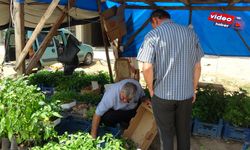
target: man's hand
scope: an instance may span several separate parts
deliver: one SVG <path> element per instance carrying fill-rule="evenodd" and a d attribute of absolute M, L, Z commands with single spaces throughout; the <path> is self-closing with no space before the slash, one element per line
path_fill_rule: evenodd
<path fill-rule="evenodd" d="M 193 78 L 194 82 L 193 80 L 194 84 L 193 86 L 194 90 L 194 94 L 192 103 L 194 103 L 196 99 L 196 95 L 197 91 L 196 89 L 197 89 L 200 76 L 201 72 L 201 64 L 202 63 L 198 62 L 195 64 L 194 71 L 194 77 Z"/>
<path fill-rule="evenodd" d="M 147 105 L 151 105 L 151 99 L 147 97 L 144 97 L 142 101 L 144 103 Z"/>
<path fill-rule="evenodd" d="M 143 68 L 143 73 L 145 81 L 148 87 L 149 92 L 151 97 L 154 95 L 153 86 L 153 65 L 150 63 L 143 63 L 143 67 L 142 70 Z"/>
<path fill-rule="evenodd" d="M 194 93 L 192 103 L 195 103 L 196 99 L 196 93 Z"/>
<path fill-rule="evenodd" d="M 101 118 L 102 117 L 96 114 L 94 114 L 92 121 L 91 136 L 94 138 L 98 137 L 97 136 L 97 129 L 98 129 Z"/>
<path fill-rule="evenodd" d="M 153 89 L 149 89 L 150 98 L 151 97 L 153 97 L 154 93 Z"/>

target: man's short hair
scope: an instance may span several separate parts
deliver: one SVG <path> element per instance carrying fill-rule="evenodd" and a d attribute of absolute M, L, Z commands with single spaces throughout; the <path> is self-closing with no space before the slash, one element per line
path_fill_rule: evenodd
<path fill-rule="evenodd" d="M 131 82 L 128 82 L 124 84 L 121 90 L 121 92 L 123 92 L 125 94 L 126 98 L 131 99 L 134 97 L 135 97 L 137 89 L 136 85 L 135 84 Z"/>
<path fill-rule="evenodd" d="M 157 9 L 155 10 L 151 13 L 151 17 L 150 18 L 152 23 L 152 18 L 166 19 L 170 19 L 171 18 L 169 13 L 166 11 L 161 9 Z"/>

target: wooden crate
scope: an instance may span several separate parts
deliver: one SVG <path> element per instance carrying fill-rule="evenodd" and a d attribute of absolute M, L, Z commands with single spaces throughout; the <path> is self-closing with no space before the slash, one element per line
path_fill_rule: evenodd
<path fill-rule="evenodd" d="M 133 141 L 137 144 L 138 148 L 142 149 L 143 150 L 147 150 L 151 144 L 157 133 L 157 126 L 154 119 L 153 114 L 151 107 L 143 103 L 142 103 L 137 110 L 137 114 L 136 115 L 130 122 L 130 124 L 127 130 L 124 131 L 123 136 L 125 138 L 131 139 Z"/>

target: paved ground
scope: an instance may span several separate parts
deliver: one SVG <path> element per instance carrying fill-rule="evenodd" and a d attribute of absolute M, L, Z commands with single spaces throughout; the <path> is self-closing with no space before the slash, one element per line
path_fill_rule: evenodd
<path fill-rule="evenodd" d="M 241 150 L 242 147 L 242 143 L 237 142 L 233 141 L 226 141 L 219 139 L 215 139 L 204 137 L 196 136 L 192 136 L 191 141 L 191 150 Z M 159 141 L 159 137 L 156 137 L 150 147 L 149 150 L 159 150 L 159 145 L 160 145 Z M 175 150 L 176 148 L 176 141 L 175 143 Z"/>
<path fill-rule="evenodd" d="M 202 73 L 200 81 L 204 82 L 221 83 L 221 84 L 233 87 L 238 87 L 248 85 L 250 85 L 250 58 L 226 57 L 217 57 L 207 56 L 202 59 Z M 207 138 L 203 137 L 193 136 L 191 142 L 192 150 L 241 150 L 242 144 L 238 142 L 219 140 Z M 89 66 L 83 66 L 78 69 L 82 69 L 87 72 L 108 71 L 106 59 L 104 51 L 100 47 L 95 50 L 94 55 L 95 60 L 93 64 Z M 2 75 L 7 76 L 11 76 L 15 74 L 15 72 L 13 69 L 14 64 L 10 64 L 8 65 L 4 65 Z M 4 54 L 4 50 L 3 46 L 0 46 L 0 62 L 2 62 Z M 151 150 L 155 150 L 159 144 L 156 139 L 151 147 Z M 112 67 L 113 68 L 114 58 L 111 51 L 109 54 L 111 59 Z"/>

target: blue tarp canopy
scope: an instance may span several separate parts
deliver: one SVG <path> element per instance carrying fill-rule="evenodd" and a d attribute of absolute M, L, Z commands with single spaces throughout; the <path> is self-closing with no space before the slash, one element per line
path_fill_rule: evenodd
<path fill-rule="evenodd" d="M 200 42 L 205 54 L 223 56 L 250 56 L 250 49 L 249 51 L 250 43 L 250 11 L 233 11 L 211 10 L 192 10 L 192 22 L 193 28 L 199 36 Z M 125 45 L 130 37 L 135 33 L 149 17 L 152 11 L 153 10 L 147 9 L 126 9 L 125 13 L 125 17 L 127 26 L 127 35 L 123 39 L 123 44 Z M 238 30 L 238 34 L 233 28 L 226 28 L 214 25 L 214 22 L 207 20 L 211 12 L 216 12 L 225 14 L 229 14 L 235 16 L 240 17 L 244 23 L 244 27 L 240 30 Z M 127 57 L 132 56 L 136 56 L 140 46 L 146 33 L 152 29 L 149 23 L 136 37 L 130 45 L 126 47 L 122 55 Z M 175 22 L 183 25 L 188 26 L 189 14 L 189 10 L 168 10 L 171 16 L 171 19 Z M 184 3 L 155 3 L 156 5 L 161 6 L 184 6 Z M 147 4 L 140 2 L 131 2 L 126 5 L 141 6 L 147 6 Z M 228 4 L 212 4 L 208 5 L 202 4 L 196 6 L 225 6 Z M 250 6 L 250 4 L 244 3 L 238 3 L 237 6 Z M 107 2 L 108 7 L 118 4 L 111 2 Z M 245 45 L 242 39 L 246 42 Z"/>
<path fill-rule="evenodd" d="M 250 42 L 250 11 L 233 11 L 211 10 L 192 10 L 192 24 L 194 29 L 199 36 L 200 42 L 205 54 L 221 56 L 250 56 L 250 50 L 249 52 Z M 142 25 L 149 17 L 152 10 L 148 9 L 125 9 L 125 19 L 127 26 L 127 35 L 123 39 L 123 44 L 126 44 L 128 40 Z M 211 12 L 216 12 L 228 14 L 235 16 L 240 17 L 244 23 L 244 29 L 238 30 L 238 34 L 233 28 L 227 28 L 216 26 L 215 27 L 214 22 L 207 20 Z M 130 45 L 124 49 L 122 56 L 131 57 L 137 56 L 137 53 L 145 35 L 152 29 L 149 23 L 136 37 Z M 188 10 L 168 10 L 174 22 L 187 26 L 188 26 L 189 12 Z M 95 0 L 76 0 L 75 7 L 79 9 L 88 11 L 97 12 L 97 4 Z M 154 3 L 158 6 L 184 6 L 184 3 L 162 2 L 160 3 Z M 109 8 L 115 5 L 119 5 L 120 4 L 107 0 L 102 6 L 103 9 Z M 142 2 L 126 2 L 126 5 L 143 6 L 147 6 L 149 5 Z M 227 6 L 227 3 L 221 3 L 219 4 L 196 4 L 196 6 Z M 241 6 L 250 6 L 250 3 L 238 3 L 234 5 Z M 68 5 L 68 0 L 60 0 L 60 5 Z M 38 2 L 45 3 L 49 3 L 53 0 L 35 0 Z M 23 2 L 23 0 L 18 1 Z M 244 44 L 243 39 L 245 42 Z"/>

